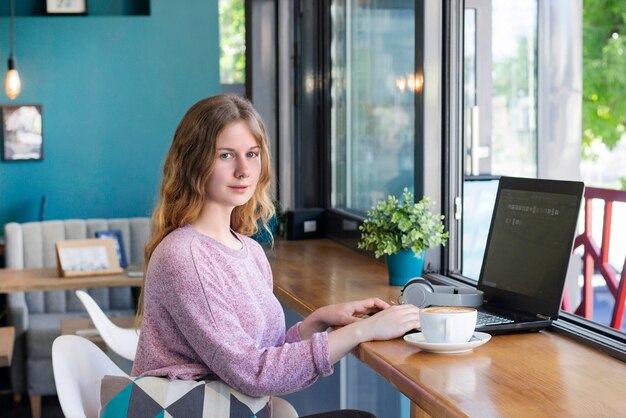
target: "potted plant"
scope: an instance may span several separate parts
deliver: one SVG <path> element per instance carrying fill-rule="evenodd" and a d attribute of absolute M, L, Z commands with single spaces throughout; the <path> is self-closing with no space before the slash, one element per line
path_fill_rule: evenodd
<path fill-rule="evenodd" d="M 422 276 L 425 250 L 444 244 L 448 238 L 448 233 L 444 232 L 443 215 L 432 214 L 430 201 L 428 197 L 424 197 L 421 201 L 414 203 L 413 194 L 405 187 L 402 200 L 391 195 L 369 211 L 364 222 L 360 227 L 362 234 L 358 247 L 362 249 L 373 250 L 376 258 L 385 254 L 389 273 L 389 281 L 391 285 L 403 286 L 410 278 Z"/>

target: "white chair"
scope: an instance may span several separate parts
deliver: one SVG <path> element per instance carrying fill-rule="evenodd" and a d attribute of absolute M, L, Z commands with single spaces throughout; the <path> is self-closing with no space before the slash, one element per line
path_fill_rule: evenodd
<path fill-rule="evenodd" d="M 295 408 L 286 400 L 275 395 L 272 399 L 272 418 L 298 418 L 299 416 Z"/>
<path fill-rule="evenodd" d="M 135 329 L 122 328 L 114 324 L 100 308 L 93 298 L 87 293 L 81 290 L 77 290 L 76 295 L 83 304 L 100 335 L 108 347 L 117 354 L 127 360 L 134 361 L 137 346 L 139 337 L 139 330 Z"/>
<path fill-rule="evenodd" d="M 54 377 L 58 398 L 64 415 L 68 418 L 97 418 L 99 405 L 98 379 L 104 375 L 127 376 L 109 357 L 93 343 L 85 338 L 73 335 L 61 335 L 54 340 L 52 348 L 52 361 Z"/>

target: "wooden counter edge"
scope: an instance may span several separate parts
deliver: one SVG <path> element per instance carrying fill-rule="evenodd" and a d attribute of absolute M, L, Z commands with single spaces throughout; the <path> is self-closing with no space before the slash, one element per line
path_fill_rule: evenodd
<path fill-rule="evenodd" d="M 273 290 L 275 295 L 282 303 L 286 305 L 295 312 L 304 317 L 305 317 L 312 313 L 316 308 L 308 305 L 299 299 L 294 295 L 278 285 L 274 284 Z"/>
<path fill-rule="evenodd" d="M 461 417 L 466 418 L 469 416 L 464 413 L 454 404 L 435 397 L 425 389 L 415 384 L 416 383 L 399 370 L 390 366 L 388 362 L 377 355 L 374 351 L 369 349 L 369 345 L 383 342 L 369 342 L 367 343 L 362 343 L 353 350 L 352 354 L 386 380 L 407 397 L 414 404 L 432 417 Z"/>
<path fill-rule="evenodd" d="M 416 385 L 412 380 L 404 375 L 401 371 L 389 366 L 387 362 L 368 349 L 367 345 L 372 343 L 363 343 L 355 348 L 351 353 L 378 374 L 389 382 L 420 408 L 434 417 L 467 417 L 467 415 L 460 411 L 455 405 L 448 402 L 444 402 L 434 397 L 429 393 Z M 274 285 L 274 293 L 279 300 L 295 312 L 304 317 L 312 313 L 316 308 L 306 304 L 294 295 L 275 283 Z"/>

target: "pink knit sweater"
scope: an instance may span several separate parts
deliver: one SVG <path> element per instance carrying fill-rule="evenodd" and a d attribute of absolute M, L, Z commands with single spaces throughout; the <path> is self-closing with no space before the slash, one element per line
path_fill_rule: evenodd
<path fill-rule="evenodd" d="M 314 383 L 319 376 L 326 376 L 332 373 L 326 332 L 314 334 L 310 339 L 302 341 L 297 324 L 285 332 L 285 320 L 281 305 L 273 294 L 271 269 L 262 247 L 250 238 L 236 234 L 243 245 L 242 250 L 234 250 L 209 237 L 198 232 L 189 225 L 172 232 L 156 247 L 149 264 L 144 288 L 144 316 L 132 375 L 159 376 L 182 380 L 220 379 L 232 387 L 250 396 L 277 395 L 297 391 Z"/>

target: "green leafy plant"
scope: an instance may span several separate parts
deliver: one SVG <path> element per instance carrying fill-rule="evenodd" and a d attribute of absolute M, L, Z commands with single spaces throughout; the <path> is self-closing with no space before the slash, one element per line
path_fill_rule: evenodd
<path fill-rule="evenodd" d="M 411 250 L 418 256 L 425 249 L 432 248 L 445 243 L 448 238 L 448 233 L 444 232 L 443 215 L 436 215 L 431 212 L 431 204 L 427 196 L 418 203 L 414 203 L 413 194 L 404 187 L 403 199 L 399 200 L 394 196 L 390 195 L 387 200 L 381 201 L 367 213 L 367 217 L 361 227 L 361 240 L 358 244 L 359 249 L 374 250 L 376 258 L 385 254 L 392 255 L 404 249 Z"/>
<path fill-rule="evenodd" d="M 245 27 L 245 0 L 219 0 L 218 4 L 219 18 L 220 46 L 220 82 L 223 84 L 241 84 L 245 83 L 246 60 L 245 55 L 246 46 L 245 37 L 246 32 Z"/>
<path fill-rule="evenodd" d="M 626 46 L 626 16 L 622 2 L 618 0 L 584 0 L 582 13 L 583 35 L 582 55 L 583 75 L 582 109 L 583 113 L 583 132 L 582 143 L 583 159 L 593 159 L 598 157 L 592 147 L 594 143 L 602 143 L 611 151 L 618 144 L 626 129 L 626 101 L 622 100 L 626 92 L 626 75 L 623 70 L 626 63 L 626 55 L 623 50 Z"/>

